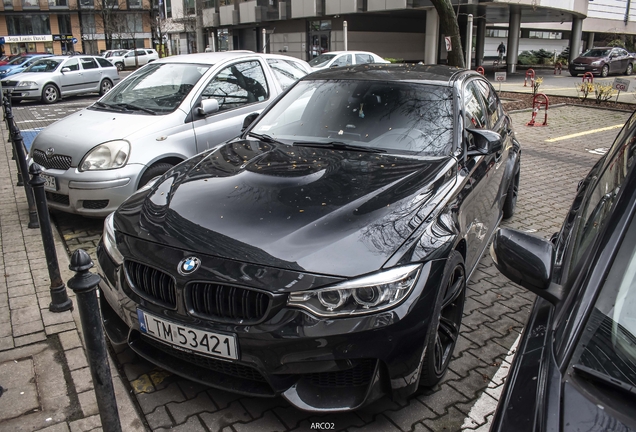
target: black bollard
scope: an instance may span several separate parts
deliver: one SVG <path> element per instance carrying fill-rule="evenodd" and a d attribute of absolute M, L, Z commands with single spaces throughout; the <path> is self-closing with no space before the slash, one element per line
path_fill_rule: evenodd
<path fill-rule="evenodd" d="M 46 200 L 44 189 L 44 185 L 45 181 L 40 177 L 41 169 L 35 162 L 30 166 L 30 174 L 33 176 L 29 183 L 32 185 L 36 201 L 42 238 L 51 285 L 50 284 L 51 302 L 48 309 L 52 312 L 61 312 L 69 310 L 73 308 L 73 303 L 68 297 L 64 283 L 61 277 L 49 215 Z"/>
<path fill-rule="evenodd" d="M 12 144 L 12 135 L 16 126 L 14 121 L 9 122 L 7 119 L 6 113 L 12 110 L 11 104 L 9 98 L 4 98 L 2 103 L 4 110 L 4 114 L 3 118 L 9 131 L 9 140 Z M 16 160 L 17 172 L 17 186 L 24 186 L 21 169 L 18 160 L 16 156 L 15 147 L 12 147 L 12 160 Z"/>
<path fill-rule="evenodd" d="M 23 140 L 20 132 L 14 122 L 12 111 L 8 110 L 6 113 L 8 123 L 11 134 L 11 140 L 16 157 L 19 170 L 18 171 L 22 173 L 22 178 L 28 178 L 28 168 Z M 29 210 L 29 219 L 28 228 L 39 228 L 38 217 L 34 200 L 33 191 L 29 182 L 23 182 Z"/>
<path fill-rule="evenodd" d="M 76 295 L 79 314 L 83 331 L 87 355 L 95 390 L 102 426 L 103 432 L 121 432 L 121 427 L 107 355 L 107 351 L 96 292 L 97 286 L 100 280 L 100 276 L 88 271 L 94 266 L 89 254 L 82 249 L 78 249 L 73 253 L 69 269 L 77 273 L 68 281 L 68 285 Z"/>

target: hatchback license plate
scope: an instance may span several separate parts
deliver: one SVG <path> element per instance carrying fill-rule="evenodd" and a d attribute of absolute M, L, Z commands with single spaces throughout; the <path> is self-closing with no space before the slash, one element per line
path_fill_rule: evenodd
<path fill-rule="evenodd" d="M 45 182 L 44 185 L 44 189 L 46 190 L 53 191 L 57 191 L 57 185 L 56 178 L 53 176 L 48 175 L 44 174 L 40 174 L 40 175 Z"/>
<path fill-rule="evenodd" d="M 140 323 L 140 328 L 143 333 L 149 336 L 167 343 L 183 350 L 196 352 L 211 356 L 229 359 L 238 359 L 235 336 L 220 334 L 202 330 L 179 324 L 158 317 L 141 310 L 137 309 L 138 318 Z"/>
<path fill-rule="evenodd" d="M 573 69 L 578 70 L 583 70 L 586 68 L 584 67 L 576 67 Z"/>

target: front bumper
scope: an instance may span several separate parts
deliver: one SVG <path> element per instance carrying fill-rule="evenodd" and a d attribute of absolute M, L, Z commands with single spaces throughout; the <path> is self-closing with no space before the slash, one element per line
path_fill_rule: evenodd
<path fill-rule="evenodd" d="M 129 164 L 119 169 L 88 172 L 81 172 L 76 168 L 72 167 L 65 170 L 43 168 L 42 174 L 55 178 L 56 189 L 46 189 L 47 203 L 49 208 L 90 217 L 104 217 L 116 210 L 120 204 L 137 190 L 138 181 L 145 166 L 140 164 Z M 34 162 L 30 158 L 29 165 Z"/>
<path fill-rule="evenodd" d="M 603 65 L 594 66 L 587 64 L 569 64 L 569 71 L 572 75 L 579 74 L 583 74 L 587 72 L 590 72 L 594 74 L 601 74 L 601 72 Z"/>
<path fill-rule="evenodd" d="M 238 322 L 225 322 L 202 319 L 189 312 L 184 287 L 188 280 L 172 271 L 177 282 L 177 307 L 170 308 L 141 296 L 131 286 L 122 266 L 117 266 L 99 243 L 98 252 L 102 314 L 106 331 L 112 342 L 118 344 L 126 343 L 139 355 L 171 372 L 216 388 L 253 396 L 270 397 L 281 395 L 297 408 L 317 412 L 335 412 L 356 409 L 386 394 L 396 398 L 405 398 L 417 389 L 428 329 L 445 262 L 441 260 L 427 262 L 410 297 L 393 309 L 364 316 L 332 319 L 320 318 L 299 309 L 286 307 L 286 293 L 281 290 L 290 280 L 303 281 L 293 286 L 297 290 L 300 285 L 307 284 L 314 288 L 335 282 L 340 279 L 303 274 L 290 270 L 273 269 L 206 256 L 200 257 L 202 262 L 212 263 L 207 271 L 202 263 L 196 277 L 206 279 L 216 277 L 216 281 L 239 280 L 252 289 L 267 287 L 275 297 L 275 305 L 261 321 L 245 325 Z M 234 335 L 237 340 L 239 360 L 214 358 L 175 348 L 141 333 L 137 312 L 138 308 L 171 321 L 202 330 Z M 190 254 L 186 251 L 164 249 L 137 239 L 126 238 L 127 246 L 120 248 L 125 256 L 162 270 L 175 269 L 178 262 Z"/>

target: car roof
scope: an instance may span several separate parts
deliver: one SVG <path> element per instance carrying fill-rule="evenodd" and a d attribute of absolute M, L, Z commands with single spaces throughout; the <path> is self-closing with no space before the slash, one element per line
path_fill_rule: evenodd
<path fill-rule="evenodd" d="M 374 53 L 366 51 L 349 50 L 347 51 L 330 51 L 322 53 L 324 54 L 342 54 L 346 53 L 353 54 L 366 54 L 375 55 Z"/>
<path fill-rule="evenodd" d="M 364 64 L 360 65 L 321 70 L 314 72 L 302 79 L 305 80 L 349 79 L 363 80 L 396 81 L 417 81 L 450 86 L 460 73 L 465 72 L 469 72 L 457 67 L 442 65 L 404 64 Z"/>
<path fill-rule="evenodd" d="M 226 60 L 235 58 L 259 56 L 261 57 L 271 55 L 269 54 L 256 53 L 251 51 L 244 50 L 242 51 L 227 51 L 219 52 L 199 53 L 187 54 L 165 57 L 155 61 L 152 63 L 172 63 L 176 62 L 180 63 L 205 64 L 215 64 Z"/>

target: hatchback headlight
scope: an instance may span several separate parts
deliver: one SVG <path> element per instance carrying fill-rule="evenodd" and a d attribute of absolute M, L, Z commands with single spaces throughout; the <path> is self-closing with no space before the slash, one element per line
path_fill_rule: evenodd
<path fill-rule="evenodd" d="M 127 141 L 121 140 L 117 140 L 104 143 L 97 146 L 90 150 L 84 157 L 80 164 L 79 171 L 100 170 L 106 170 L 120 168 L 124 166 L 127 162 L 130 151 L 130 145 Z"/>
<path fill-rule="evenodd" d="M 388 270 L 376 274 L 340 283 L 327 288 L 317 290 L 296 292 L 290 293 L 287 306 L 303 308 L 319 316 L 332 317 L 358 315 L 381 311 L 395 306 L 408 296 L 417 280 L 422 266 L 418 263 Z"/>
<path fill-rule="evenodd" d="M 595 61 L 590 64 L 593 66 L 598 66 L 602 64 L 602 61 Z"/>
<path fill-rule="evenodd" d="M 32 81 L 20 81 L 17 85 L 16 87 L 37 87 L 37 83 Z"/>
<path fill-rule="evenodd" d="M 119 251 L 116 244 L 115 232 L 113 220 L 114 218 L 114 212 L 106 217 L 104 222 L 103 237 L 102 235 L 104 247 L 107 253 L 118 266 L 123 264 L 124 259 L 123 255 Z"/>

